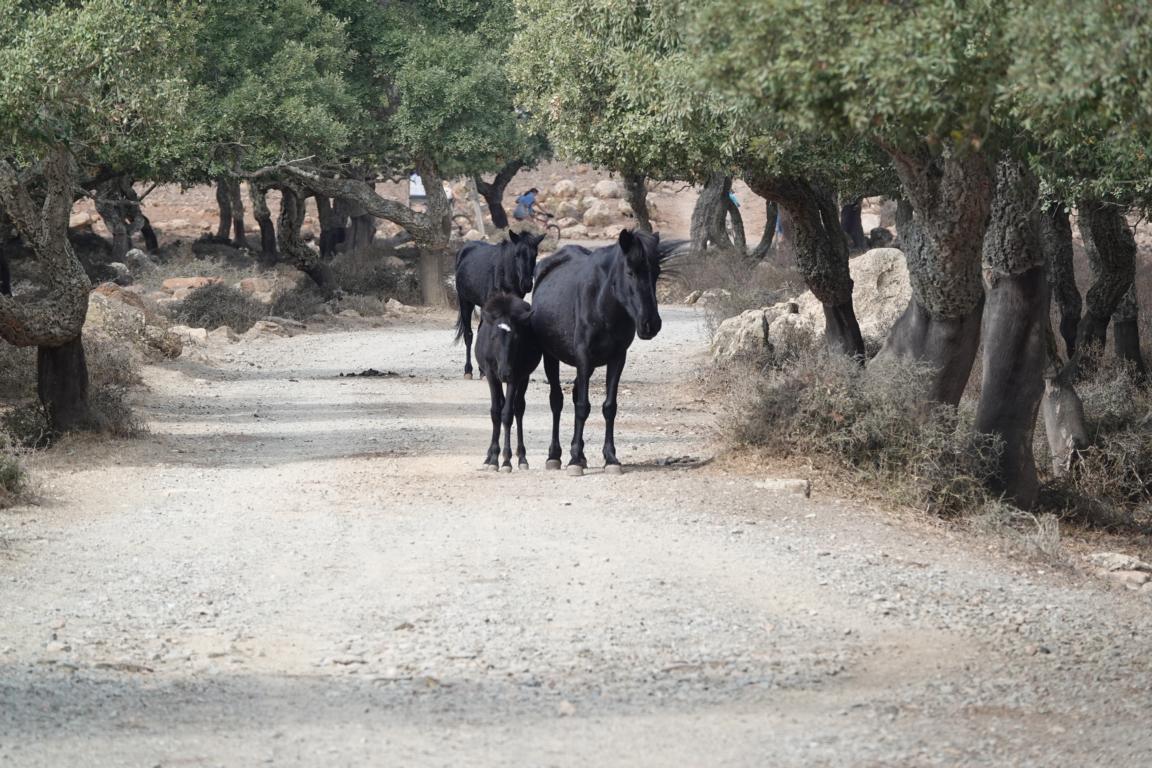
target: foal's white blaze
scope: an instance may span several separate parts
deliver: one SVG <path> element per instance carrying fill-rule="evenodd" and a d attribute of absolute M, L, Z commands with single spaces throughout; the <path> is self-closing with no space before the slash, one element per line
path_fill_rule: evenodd
<path fill-rule="evenodd" d="M 511 330 L 510 326 L 508 324 L 504 323 L 499 323 L 497 327 L 501 330 L 502 330 L 506 332 L 510 332 Z"/>

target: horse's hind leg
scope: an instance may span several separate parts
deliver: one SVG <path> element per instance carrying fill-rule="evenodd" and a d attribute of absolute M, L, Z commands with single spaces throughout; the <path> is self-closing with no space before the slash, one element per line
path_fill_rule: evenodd
<path fill-rule="evenodd" d="M 543 365 L 550 388 L 549 400 L 552 414 L 552 435 L 546 465 L 546 469 L 559 469 L 561 465 L 561 450 L 559 438 L 559 428 L 564 399 L 559 373 L 559 360 L 546 354 L 543 357 Z"/>
<path fill-rule="evenodd" d="M 490 413 L 493 429 L 489 449 L 484 464 L 495 470 L 499 467 L 501 421 L 505 403 L 504 395 L 499 382 L 494 376 L 488 376 L 487 380 L 489 385 L 491 401 L 490 406 Z"/>
<path fill-rule="evenodd" d="M 503 430 L 503 449 L 501 455 L 500 471 L 509 473 L 512 469 L 511 462 L 511 427 L 516 407 L 516 382 L 514 377 L 508 382 L 501 415 Z"/>
<path fill-rule="evenodd" d="M 461 301 L 459 309 L 459 321 L 461 324 L 466 351 L 466 356 L 464 374 L 465 378 L 469 379 L 473 378 L 472 349 L 473 340 L 472 319 L 474 306 L 463 301 Z"/>
<path fill-rule="evenodd" d="M 528 469 L 529 465 L 526 456 L 523 431 L 523 417 L 526 405 L 526 391 L 529 381 L 528 376 L 518 381 L 517 388 L 515 406 L 515 414 L 517 430 L 517 446 L 518 466 L 522 469 Z"/>
<path fill-rule="evenodd" d="M 587 466 L 587 462 L 584 452 L 584 444 L 583 433 L 585 424 L 591 409 L 589 399 L 589 385 L 591 370 L 582 366 L 577 369 L 573 395 L 575 415 L 574 429 L 569 466 L 569 475 L 582 475 L 584 470 Z"/>
<path fill-rule="evenodd" d="M 606 395 L 602 410 L 605 422 L 605 434 L 603 452 L 606 473 L 615 474 L 621 471 L 620 463 L 616 455 L 614 443 L 614 422 L 617 411 L 617 395 L 618 387 L 626 359 L 626 352 L 610 362 L 606 365 Z"/>

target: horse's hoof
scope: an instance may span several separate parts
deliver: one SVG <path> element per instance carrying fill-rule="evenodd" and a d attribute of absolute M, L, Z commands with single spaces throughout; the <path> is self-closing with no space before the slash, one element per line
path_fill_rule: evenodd
<path fill-rule="evenodd" d="M 559 470 L 562 466 L 562 462 L 558 459 L 547 459 L 545 467 L 548 470 Z"/>
<path fill-rule="evenodd" d="M 584 468 L 578 465 L 569 465 L 567 469 L 567 475 L 574 477 L 578 477 L 583 476 L 584 472 Z"/>
<path fill-rule="evenodd" d="M 609 464 L 604 467 L 604 474 L 609 475 L 623 475 L 623 469 L 622 465 L 618 464 Z"/>
<path fill-rule="evenodd" d="M 529 470 L 529 463 L 525 461 L 521 461 L 518 465 L 518 470 Z"/>
<path fill-rule="evenodd" d="M 473 378 L 473 374 L 467 371 L 464 375 L 464 379 L 468 380 L 472 380 Z"/>
<path fill-rule="evenodd" d="M 496 464 L 487 464 L 484 468 L 489 471 L 498 471 L 500 467 Z"/>
<path fill-rule="evenodd" d="M 499 467 L 499 472 L 512 473 L 512 467 L 510 464 L 506 464 Z"/>

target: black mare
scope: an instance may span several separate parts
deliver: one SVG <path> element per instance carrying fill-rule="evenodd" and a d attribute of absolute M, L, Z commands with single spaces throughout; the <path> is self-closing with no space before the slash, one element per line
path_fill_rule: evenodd
<path fill-rule="evenodd" d="M 682 242 L 660 243 L 658 235 L 622 230 L 616 243 L 593 251 L 569 245 L 539 264 L 533 298 L 532 326 L 543 353 L 544 368 L 550 385 L 550 403 L 553 417 L 552 436 L 546 468 L 560 468 L 559 425 L 563 402 L 558 366 L 561 361 L 576 368 L 574 392 L 575 422 L 568 473 L 578 475 L 587 467 L 583 436 L 584 425 L 590 413 L 589 382 L 593 370 L 606 366 L 606 395 L 602 410 L 605 421 L 604 456 L 606 473 L 620 473 L 621 469 L 614 447 L 614 421 L 617 411 L 617 391 L 629 348 L 636 336 L 648 341 L 659 333 L 662 323 L 657 304 L 656 285 L 663 263 L 680 248 Z"/>
<path fill-rule="evenodd" d="M 530 376 L 540 364 L 541 352 L 535 340 L 531 325 L 532 307 L 522 299 L 510 294 L 498 294 L 487 302 L 482 309 L 482 321 L 476 336 L 476 358 L 489 384 L 491 400 L 492 438 L 484 465 L 503 471 L 511 472 L 511 424 L 514 416 L 517 424 L 518 463 L 521 469 L 528 469 L 524 445 L 522 420 L 525 408 L 525 395 Z M 503 452 L 500 452 L 500 428 L 502 424 L 504 432 Z M 506 392 L 501 392 L 501 383 L 506 384 Z"/>
<path fill-rule="evenodd" d="M 509 240 L 495 245 L 481 242 L 469 243 L 461 248 L 456 257 L 455 281 L 459 304 L 459 312 L 456 330 L 456 340 L 464 339 L 466 347 L 465 378 L 472 378 L 472 349 L 473 335 L 471 323 L 474 308 L 483 306 L 491 298 L 500 293 L 507 293 L 522 298 L 531 291 L 539 246 L 545 236 L 528 233 L 521 234 L 509 231 Z"/>

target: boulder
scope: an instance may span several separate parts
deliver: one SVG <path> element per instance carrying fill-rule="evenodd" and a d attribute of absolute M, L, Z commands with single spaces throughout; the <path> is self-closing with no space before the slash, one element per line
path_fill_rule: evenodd
<path fill-rule="evenodd" d="M 129 250 L 125 256 L 125 262 L 132 271 L 138 273 L 153 268 L 155 265 L 149 255 L 142 250 L 133 248 Z"/>
<path fill-rule="evenodd" d="M 89 294 L 88 311 L 84 333 L 94 336 L 101 336 L 115 342 L 127 344 L 137 353 L 148 359 L 170 359 L 180 356 L 183 346 L 179 337 L 172 333 L 165 318 L 148 310 L 141 297 L 114 284 L 108 283 L 100 285 Z"/>
<path fill-rule="evenodd" d="M 387 256 L 383 258 L 382 263 L 385 268 L 392 270 L 402 271 L 407 269 L 407 263 L 402 258 L 395 256 Z M 468 239 L 467 234 L 465 239 Z"/>
<path fill-rule="evenodd" d="M 610 179 L 605 179 L 596 183 L 593 188 L 593 195 L 598 198 L 605 199 L 614 199 L 622 197 L 622 189 L 619 183 Z"/>
<path fill-rule="evenodd" d="M 268 320 L 259 320 L 242 336 L 246 340 L 250 340 L 271 337 L 286 337 L 291 335 L 290 331 L 278 323 Z"/>
<path fill-rule="evenodd" d="M 78 212 L 72 214 L 69 218 L 69 223 L 68 225 L 70 229 L 81 228 L 90 228 L 93 224 L 93 218 L 88 212 Z"/>
<path fill-rule="evenodd" d="M 702 306 L 706 306 L 727 298 L 731 296 L 731 292 L 725 289 L 709 289 L 702 292 L 697 298 L 696 303 Z"/>
<path fill-rule="evenodd" d="M 385 309 L 390 312 L 407 313 L 414 311 L 414 308 L 403 304 L 394 298 L 389 298 L 385 303 Z"/>
<path fill-rule="evenodd" d="M 240 336 L 229 326 L 220 326 L 206 335 L 209 342 L 222 344 L 225 343 L 234 343 L 240 341 Z"/>
<path fill-rule="evenodd" d="M 261 293 L 271 293 L 274 287 L 272 281 L 265 278 L 253 277 L 248 277 L 239 281 L 236 286 L 241 292 L 250 295 Z"/>
<path fill-rule="evenodd" d="M 223 282 L 220 277 L 178 277 L 164 280 L 161 287 L 166 291 L 173 294 L 179 291 L 190 291 L 211 284 Z"/>
<path fill-rule="evenodd" d="M 687 305 L 693 305 L 698 302 L 703 292 L 698 289 L 691 292 L 683 299 L 683 303 Z"/>
<path fill-rule="evenodd" d="M 573 200 L 567 199 L 561 201 L 556 204 L 554 212 L 555 216 L 559 219 L 571 218 L 578 220 L 582 215 L 583 211 L 580 204 Z"/>
<path fill-rule="evenodd" d="M 635 215 L 631 205 L 625 200 L 622 199 L 617 201 L 617 211 L 619 216 L 631 218 Z"/>
<path fill-rule="evenodd" d="M 481 241 L 485 239 L 484 235 L 476 229 L 471 229 L 464 235 L 463 239 L 467 241 Z"/>
<path fill-rule="evenodd" d="M 183 341 L 186 346 L 202 346 L 208 344 L 208 330 L 204 328 L 191 327 L 184 325 L 173 325 L 169 330 Z"/>
<path fill-rule="evenodd" d="M 770 352 L 768 315 L 764 309 L 752 309 L 724 320 L 714 333 L 711 348 L 712 359 L 714 363 L 726 362 L 742 358 L 757 358 Z"/>
<path fill-rule="evenodd" d="M 581 222 L 573 217 L 558 218 L 554 223 L 560 230 L 575 226 Z"/>
<path fill-rule="evenodd" d="M 619 214 L 613 205 L 603 200 L 596 199 L 591 206 L 585 212 L 583 218 L 583 223 L 589 227 L 602 227 L 611 224 L 619 218 Z"/>
<path fill-rule="evenodd" d="M 572 181 L 567 179 L 563 179 L 554 184 L 551 190 L 551 195 L 556 198 L 561 199 L 570 199 L 576 197 L 579 193 L 577 185 Z"/>
<path fill-rule="evenodd" d="M 142 297 L 134 291 L 130 291 L 115 283 L 107 282 L 99 285 L 93 289 L 93 293 L 101 295 L 113 300 L 126 304 L 144 313 L 148 314 L 148 309 Z"/>
<path fill-rule="evenodd" d="M 584 239 L 588 237 L 588 231 L 587 227 L 581 224 L 577 224 L 566 227 L 563 227 L 560 232 L 561 239 Z"/>

